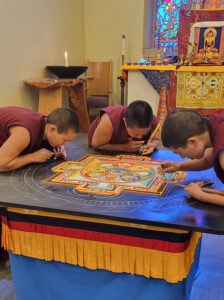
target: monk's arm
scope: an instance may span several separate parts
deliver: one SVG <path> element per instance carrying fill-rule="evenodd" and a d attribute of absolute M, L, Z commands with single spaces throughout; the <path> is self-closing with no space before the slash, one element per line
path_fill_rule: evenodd
<path fill-rule="evenodd" d="M 199 185 L 195 183 L 193 183 L 188 186 L 185 189 L 188 194 L 193 197 L 204 202 L 208 202 L 210 203 L 219 205 L 224 206 L 224 196 L 216 194 L 204 192 Z M 224 151 L 223 151 L 219 153 L 219 162 L 223 170 L 224 170 Z"/>
<path fill-rule="evenodd" d="M 215 194 L 204 193 L 202 196 L 202 201 L 209 202 L 215 204 L 224 206 L 224 196 L 219 195 Z M 224 151 L 223 151 L 219 153 L 219 161 L 220 165 L 224 171 Z"/>
<path fill-rule="evenodd" d="M 212 155 L 213 148 L 207 148 L 204 155 L 201 159 L 190 159 L 186 161 L 180 162 L 175 162 L 167 161 L 163 163 L 163 171 L 166 173 L 170 173 L 178 171 L 198 171 L 208 169 L 212 167 L 213 166 Z"/>
<path fill-rule="evenodd" d="M 188 194 L 196 199 L 201 200 L 199 201 L 207 202 L 215 204 L 224 206 L 224 196 L 216 194 L 206 192 L 201 189 L 201 185 L 200 187 L 197 183 L 192 183 L 186 187 L 185 186 L 185 190 Z"/>
<path fill-rule="evenodd" d="M 215 204 L 224 206 L 224 196 L 219 195 L 215 194 L 204 193 L 202 196 L 203 201 L 208 202 Z M 219 161 L 220 165 L 224 171 L 224 151 L 221 151 L 219 154 Z"/>
<path fill-rule="evenodd" d="M 213 148 L 207 148 L 204 155 L 201 159 L 193 159 L 182 162 L 179 163 L 179 165 L 178 170 L 187 171 L 196 171 L 205 170 L 211 168 L 213 165 L 212 156 Z"/>
<path fill-rule="evenodd" d="M 148 155 L 152 153 L 153 151 L 159 147 L 160 139 L 160 134 L 158 133 L 157 132 L 149 144 L 147 142 L 147 144 L 142 146 L 141 151 L 143 155 Z"/>
<path fill-rule="evenodd" d="M 151 139 L 150 145 L 155 149 L 157 149 L 159 145 L 160 141 L 160 133 L 156 133 L 152 140 Z"/>
<path fill-rule="evenodd" d="M 10 135 L 9 137 L 0 148 L 0 172 L 3 172 L 13 170 L 34 162 L 41 162 L 45 161 L 52 156 L 51 152 L 46 149 L 41 149 L 32 153 L 24 155 L 19 156 L 21 152 L 23 152 L 28 146 L 30 142 L 30 135 L 27 129 L 21 126 L 14 126 L 9 129 Z"/>
<path fill-rule="evenodd" d="M 113 133 L 113 127 L 111 122 L 107 114 L 105 112 L 102 117 L 99 124 L 95 130 L 92 139 L 92 147 L 96 149 L 107 150 L 120 150 L 116 147 L 121 145 L 114 145 L 116 148 L 117 149 L 112 149 L 112 145 L 110 143 Z"/>

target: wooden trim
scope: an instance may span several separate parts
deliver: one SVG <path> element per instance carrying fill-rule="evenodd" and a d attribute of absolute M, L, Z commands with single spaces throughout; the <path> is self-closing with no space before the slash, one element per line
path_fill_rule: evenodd
<path fill-rule="evenodd" d="M 144 0 L 144 11 L 143 30 L 143 48 L 153 48 L 154 44 L 155 26 L 155 17 L 154 19 L 155 14 L 156 4 L 156 0 Z M 153 44 L 152 41 L 152 37 L 153 39 Z"/>
<path fill-rule="evenodd" d="M 44 89 L 40 88 L 39 92 L 39 96 L 38 111 L 39 112 L 43 114 L 47 115 L 57 108 L 61 108 L 62 106 L 63 97 L 62 96 L 62 87 L 58 87 L 56 88 L 48 89 Z"/>

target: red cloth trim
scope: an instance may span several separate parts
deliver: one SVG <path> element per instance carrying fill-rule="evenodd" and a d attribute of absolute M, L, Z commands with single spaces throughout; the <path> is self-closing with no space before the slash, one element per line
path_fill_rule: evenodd
<path fill-rule="evenodd" d="M 92 231 L 83 230 L 77 229 L 67 228 L 31 223 L 20 222 L 8 221 L 9 228 L 11 229 L 29 232 L 47 234 L 62 236 L 72 238 L 109 243 L 138 247 L 174 253 L 184 252 L 187 248 L 189 244 L 190 240 L 182 243 L 175 243 L 164 241 L 152 239 L 146 239 L 133 237 L 129 236 L 110 234 Z M 5 223 L 5 217 L 2 217 L 3 222 Z"/>

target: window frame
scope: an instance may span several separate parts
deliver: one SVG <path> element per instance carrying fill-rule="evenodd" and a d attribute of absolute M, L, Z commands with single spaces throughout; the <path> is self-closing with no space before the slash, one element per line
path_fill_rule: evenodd
<path fill-rule="evenodd" d="M 155 32 L 156 12 L 156 0 L 144 0 L 144 11 L 143 32 L 143 48 L 142 53 L 144 57 L 150 61 L 150 60 L 154 60 L 158 51 L 158 48 L 155 48 L 154 43 Z M 178 46 L 174 48 L 173 47 L 174 56 L 178 55 Z M 186 5 L 186 9 L 189 9 L 191 5 L 191 0 L 188 0 L 188 1 Z M 161 55 L 162 57 L 164 52 L 164 48 L 160 48 Z"/>

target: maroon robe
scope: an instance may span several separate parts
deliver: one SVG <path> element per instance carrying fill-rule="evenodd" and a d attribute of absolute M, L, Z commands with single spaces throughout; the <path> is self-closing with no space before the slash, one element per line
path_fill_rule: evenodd
<path fill-rule="evenodd" d="M 10 127 L 15 126 L 21 126 L 25 128 L 29 131 L 30 137 L 30 143 L 24 151 L 19 155 L 22 155 L 33 152 L 41 148 L 45 148 L 50 149 L 52 148 L 47 141 L 43 141 L 45 127 L 46 123 L 46 116 L 42 114 L 25 108 L 19 107 L 9 106 L 11 107 L 4 107 L 0 108 L 0 146 L 7 140 L 10 134 L 9 131 Z"/>
<path fill-rule="evenodd" d="M 15 126 L 21 126 L 25 128 L 29 131 L 30 135 L 30 143 L 28 146 L 20 155 L 22 155 L 33 152 L 41 148 L 45 148 L 52 149 L 48 142 L 43 140 L 45 126 L 46 124 L 46 116 L 37 112 L 24 108 L 10 106 L 12 107 L 4 107 L 0 108 L 0 147 L 7 140 L 10 135 L 9 131 L 10 127 Z M 0 248 L 1 261 L 6 262 L 8 259 L 8 253 L 2 248 Z M 1 236 L 0 241 L 1 243 Z M 1 221 L 0 224 L 1 227 Z"/>
<path fill-rule="evenodd" d="M 219 153 L 224 150 L 224 114 L 219 114 L 217 115 L 211 115 L 208 124 L 209 132 L 213 147 L 213 164 L 216 174 L 220 180 L 224 183 L 224 171 L 221 166 L 219 162 Z"/>
<path fill-rule="evenodd" d="M 88 143 L 91 148 L 92 142 L 92 138 L 95 131 L 101 120 L 102 114 L 107 113 L 109 118 L 111 121 L 113 128 L 113 132 L 112 137 L 110 143 L 113 144 L 123 144 L 128 143 L 130 137 L 129 136 L 123 119 L 125 116 L 127 110 L 127 106 L 123 106 L 119 105 L 120 106 L 112 106 L 102 109 L 97 117 L 91 124 L 88 133 Z M 156 127 L 158 123 L 157 117 L 153 116 L 152 124 L 150 130 L 147 135 L 142 138 L 141 140 L 143 140 L 147 141 L 149 138 L 151 134 Z"/>

